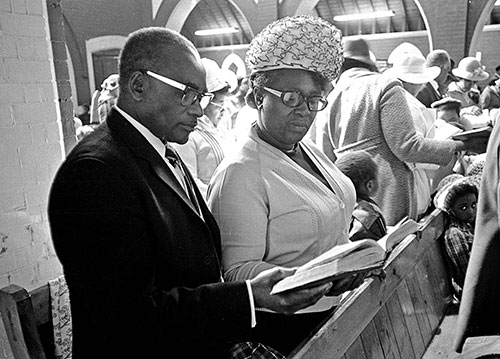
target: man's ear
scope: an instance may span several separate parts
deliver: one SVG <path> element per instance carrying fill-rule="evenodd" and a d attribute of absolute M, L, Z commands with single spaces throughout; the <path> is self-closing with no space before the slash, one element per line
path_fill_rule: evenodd
<path fill-rule="evenodd" d="M 139 71 L 135 71 L 131 76 L 128 82 L 128 88 L 130 93 L 134 99 L 138 101 L 142 101 L 144 96 L 144 92 L 148 84 L 146 78 L 145 80 L 146 75 Z"/>

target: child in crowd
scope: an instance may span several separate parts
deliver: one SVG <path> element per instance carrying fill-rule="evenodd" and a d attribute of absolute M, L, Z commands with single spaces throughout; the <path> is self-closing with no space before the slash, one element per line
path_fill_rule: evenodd
<path fill-rule="evenodd" d="M 387 233 L 387 229 L 385 220 L 380 209 L 372 198 L 376 193 L 378 189 L 378 168 L 376 163 L 366 151 L 361 150 L 344 153 L 334 164 L 354 183 L 357 198 L 352 217 L 349 236 L 351 241 L 367 238 L 378 240 Z"/>
<path fill-rule="evenodd" d="M 451 272 L 452 285 L 453 285 L 457 299 L 460 299 L 473 241 L 476 215 L 476 209 L 479 187 L 479 181 L 477 176 L 465 176 L 458 174 L 453 174 L 444 178 L 440 183 L 434 201 L 436 207 L 444 211 L 447 215 L 447 226 L 444 236 L 444 245 L 445 253 Z"/>
<path fill-rule="evenodd" d="M 435 138 L 442 139 L 446 139 L 459 132 L 473 128 L 468 120 L 460 117 L 461 102 L 458 100 L 450 97 L 447 97 L 432 103 L 431 107 L 436 110 L 436 118 L 435 125 L 436 129 Z"/>

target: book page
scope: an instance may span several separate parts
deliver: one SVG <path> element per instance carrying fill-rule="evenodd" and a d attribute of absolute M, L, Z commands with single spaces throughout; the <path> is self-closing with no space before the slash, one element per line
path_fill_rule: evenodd
<path fill-rule="evenodd" d="M 405 217 L 399 222 L 394 226 L 388 229 L 388 233 L 377 241 L 386 252 L 390 252 L 398 244 L 405 238 L 410 234 L 414 233 L 421 227 L 418 223 L 411 219 Z"/>
<path fill-rule="evenodd" d="M 280 281 L 273 288 L 270 294 L 275 294 L 294 289 L 294 290 L 306 288 L 318 285 L 342 278 L 345 276 L 376 269 L 382 267 L 385 259 L 385 252 L 381 246 L 375 241 L 371 239 L 366 239 L 337 246 L 298 268 L 295 274 Z"/>

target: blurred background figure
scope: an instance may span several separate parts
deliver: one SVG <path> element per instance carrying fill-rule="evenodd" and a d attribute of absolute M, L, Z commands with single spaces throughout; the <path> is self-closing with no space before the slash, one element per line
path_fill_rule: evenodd
<path fill-rule="evenodd" d="M 101 91 L 97 90 L 93 93 L 92 98 L 91 109 L 90 124 L 95 126 L 101 123 L 105 120 L 113 105 L 115 105 L 118 98 L 119 90 L 119 74 L 112 74 L 106 78 L 101 85 Z"/>
<path fill-rule="evenodd" d="M 248 82 L 248 77 L 241 77 L 237 79 L 238 86 L 237 84 L 237 90 L 235 94 L 227 97 L 226 101 L 227 117 L 228 122 L 226 127 L 230 130 L 234 128 L 237 116 L 240 110 L 245 104 L 245 96 L 248 91 L 249 87 Z"/>
<path fill-rule="evenodd" d="M 493 109 L 500 108 L 500 78 L 498 78 L 493 84 L 486 87 L 482 92 L 480 98 L 480 104 L 483 110 L 489 110 Z"/>
<path fill-rule="evenodd" d="M 215 170 L 227 153 L 229 153 L 234 141 L 223 129 L 218 127 L 222 123 L 225 116 L 225 102 L 229 92 L 231 79 L 227 72 L 221 69 L 215 61 L 207 58 L 201 58 L 206 71 L 206 76 L 207 90 L 215 95 L 209 105 L 205 108 L 203 116 L 199 118 L 196 126 L 194 130 L 190 135 L 188 141 L 184 145 L 176 144 L 173 145 L 193 176 L 204 198 L 206 198 L 206 194 L 209 182 Z"/>
<path fill-rule="evenodd" d="M 451 83 L 448 88 L 447 95 L 460 101 L 462 105 L 461 115 L 466 115 L 466 114 L 478 116 L 482 115 L 482 110 L 480 106 L 479 99 L 480 92 L 477 87 L 477 82 L 488 79 L 489 75 L 483 68 L 479 60 L 473 57 L 466 57 L 461 60 L 456 68 L 451 71 L 458 78 L 457 81 Z"/>
<path fill-rule="evenodd" d="M 432 103 L 442 99 L 446 94 L 449 85 L 452 81 L 456 81 L 457 79 L 451 71 L 452 67 L 452 62 L 447 50 L 437 49 L 429 53 L 426 58 L 426 67 L 432 67 L 436 66 L 440 68 L 440 73 L 436 78 L 425 84 L 417 94 L 417 99 L 428 108 L 430 108 Z"/>

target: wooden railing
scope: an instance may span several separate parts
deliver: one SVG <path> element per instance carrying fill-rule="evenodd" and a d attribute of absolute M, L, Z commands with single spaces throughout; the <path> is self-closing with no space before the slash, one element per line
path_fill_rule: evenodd
<path fill-rule="evenodd" d="M 340 359 L 421 358 L 430 342 L 443 317 L 452 298 L 450 282 L 439 239 L 444 231 L 444 217 L 440 210 L 436 210 L 421 221 L 422 227 L 416 234 L 406 237 L 391 254 L 385 268 L 385 278 L 370 277 L 358 288 L 345 297 L 336 311 L 324 324 L 290 354 L 289 358 Z"/>

